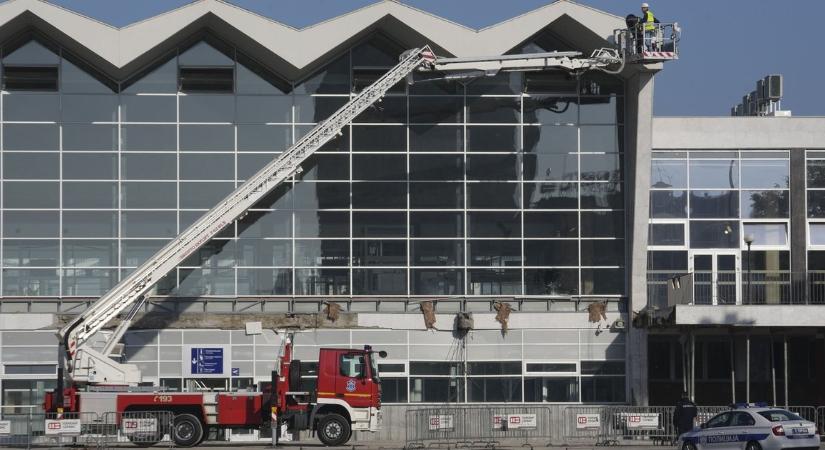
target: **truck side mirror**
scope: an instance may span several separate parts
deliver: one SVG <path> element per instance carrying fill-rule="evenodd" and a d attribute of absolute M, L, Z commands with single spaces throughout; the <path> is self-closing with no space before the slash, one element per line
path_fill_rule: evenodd
<path fill-rule="evenodd" d="M 388 354 L 386 351 L 382 350 L 378 352 L 378 355 L 382 358 L 386 358 Z"/>

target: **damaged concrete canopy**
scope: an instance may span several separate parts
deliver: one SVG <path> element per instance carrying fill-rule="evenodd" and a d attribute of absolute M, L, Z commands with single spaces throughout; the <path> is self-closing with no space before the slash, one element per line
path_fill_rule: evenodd
<path fill-rule="evenodd" d="M 435 329 L 435 325 L 436 319 L 434 310 L 434 306 L 432 301 L 424 301 L 420 303 L 420 309 L 423 314 L 426 329 Z"/>
<path fill-rule="evenodd" d="M 494 304 L 494 308 L 497 312 L 495 319 L 501 324 L 503 334 L 506 334 L 508 330 L 509 316 L 512 310 L 511 304 L 504 302 L 497 302 Z"/>
<path fill-rule="evenodd" d="M 341 306 L 339 304 L 332 302 L 325 302 L 325 313 L 328 320 L 335 322 L 339 318 L 341 310 Z"/>
<path fill-rule="evenodd" d="M 607 321 L 606 310 L 607 302 L 596 302 L 588 305 L 587 309 L 589 316 L 589 321 L 592 323 L 596 323 L 602 320 Z"/>

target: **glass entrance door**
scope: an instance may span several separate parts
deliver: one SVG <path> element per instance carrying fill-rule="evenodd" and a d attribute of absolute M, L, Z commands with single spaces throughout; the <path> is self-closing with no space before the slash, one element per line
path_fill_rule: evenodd
<path fill-rule="evenodd" d="M 740 270 L 740 259 L 737 253 L 732 251 L 705 251 L 701 252 L 694 252 L 691 256 L 691 269 L 694 279 L 694 304 L 717 305 L 738 304 L 740 296 L 738 279 Z"/>

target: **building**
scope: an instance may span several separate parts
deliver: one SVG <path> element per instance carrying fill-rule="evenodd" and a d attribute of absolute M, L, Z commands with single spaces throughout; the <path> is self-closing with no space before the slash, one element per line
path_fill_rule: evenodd
<path fill-rule="evenodd" d="M 386 405 L 441 403 L 541 402 L 556 404 L 647 403 L 671 399 L 665 390 L 681 384 L 679 337 L 685 328 L 706 328 L 705 319 L 683 319 L 701 306 L 679 304 L 673 317 L 656 321 L 662 281 L 689 271 L 679 255 L 659 255 L 674 246 L 691 253 L 690 243 L 676 244 L 679 218 L 684 233 L 688 217 L 657 217 L 660 160 L 685 160 L 685 149 L 736 149 L 744 168 L 747 150 L 771 146 L 762 159 L 785 168 L 821 140 L 822 122 L 815 119 L 696 119 L 652 119 L 653 79 L 662 64 L 634 65 L 617 75 L 591 71 L 575 78 L 564 72 L 509 73 L 462 83 L 439 81 L 400 86 L 303 165 L 305 169 L 158 284 L 125 339 L 125 359 L 141 367 L 145 380 L 169 389 L 259 387 L 269 379 L 281 338 L 273 330 L 300 328 L 295 357 L 311 363 L 319 346 L 371 345 L 390 354 L 381 366 Z M 119 30 L 41 1 L 13 0 L 0 5 L 2 159 L 0 345 L 2 403 L 8 405 L 38 404 L 43 390 L 53 386 L 57 351 L 54 330 L 107 290 L 251 174 L 395 64 L 402 51 L 429 43 L 439 55 L 467 56 L 562 50 L 589 52 L 607 44 L 624 19 L 571 2 L 559 1 L 478 32 L 393 1 L 384 1 L 299 31 L 219 1 L 203 0 Z M 766 227 L 746 231 L 776 238 L 775 224 L 802 227 L 778 254 L 755 242 L 753 261 L 771 270 L 805 270 L 805 222 L 790 222 L 786 214 Z M 191 374 L 186 352 L 201 346 L 224 348 L 223 374 Z M 462 338 L 453 331 L 457 312 L 473 312 L 474 330 Z M 419 304 L 434 302 L 437 330 L 426 331 Z M 713 318 L 723 308 L 762 314 L 760 307 L 736 304 L 702 311 Z M 494 317 L 501 302 L 512 307 L 507 333 Z M 333 322 L 322 312 L 330 301 L 343 307 L 342 317 Z M 773 202 L 787 206 L 787 185 L 768 193 Z M 263 322 L 263 334 L 247 335 L 246 322 Z M 741 259 L 736 235 L 724 243 Z M 751 226 L 736 214 L 729 227 Z M 312 364 L 306 364 L 305 382 L 312 383 Z M 669 271 L 650 278 L 648 269 Z M 743 135 L 744 125 L 759 133 Z"/>

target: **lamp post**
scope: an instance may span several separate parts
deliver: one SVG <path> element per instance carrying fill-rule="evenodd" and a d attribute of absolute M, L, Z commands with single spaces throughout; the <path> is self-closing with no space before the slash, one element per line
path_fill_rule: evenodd
<path fill-rule="evenodd" d="M 751 264 L 750 260 L 752 243 L 754 242 L 755 238 L 753 234 L 746 234 L 743 239 L 747 247 L 746 261 L 747 273 L 747 281 L 746 300 L 747 304 L 750 304 L 751 300 Z"/>

